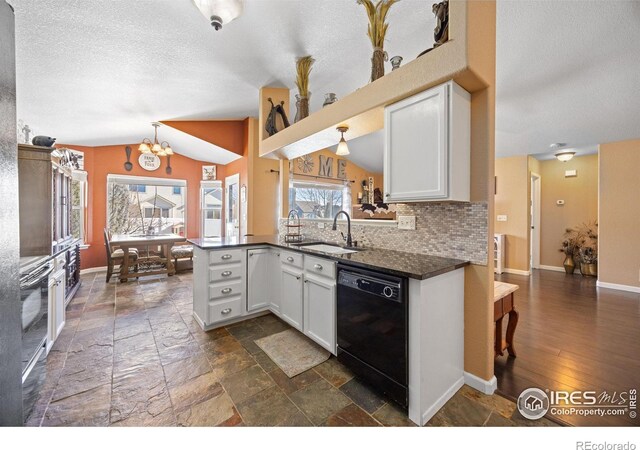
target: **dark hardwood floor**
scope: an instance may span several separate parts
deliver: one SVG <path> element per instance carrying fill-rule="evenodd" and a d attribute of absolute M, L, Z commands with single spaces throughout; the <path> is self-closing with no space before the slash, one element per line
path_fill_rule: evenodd
<path fill-rule="evenodd" d="M 515 303 L 520 315 L 514 341 L 518 358 L 510 358 L 506 355 L 495 358 L 495 372 L 500 393 L 515 400 L 525 388 L 532 387 L 555 390 L 589 390 L 613 392 L 629 391 L 634 388 L 640 392 L 640 294 L 596 288 L 596 279 L 543 270 L 535 270 L 531 277 L 510 274 L 496 275 L 496 280 L 519 285 L 520 289 L 515 294 Z M 590 426 L 640 426 L 640 418 L 631 419 L 626 413 L 624 416 L 587 417 L 574 415 L 553 417 L 571 425 Z"/>

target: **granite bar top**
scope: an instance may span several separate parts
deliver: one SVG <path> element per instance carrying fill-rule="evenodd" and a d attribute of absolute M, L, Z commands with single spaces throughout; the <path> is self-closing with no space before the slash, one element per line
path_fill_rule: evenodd
<path fill-rule="evenodd" d="M 422 254 L 375 248 L 361 248 L 356 253 L 342 254 L 333 254 L 311 250 L 302 245 L 294 243 L 287 243 L 277 235 L 269 235 L 265 236 L 229 237 L 197 239 L 187 239 L 190 243 L 202 249 L 209 250 L 238 247 L 247 247 L 267 245 L 307 254 L 324 257 L 351 266 L 375 270 L 393 275 L 407 277 L 422 280 L 433 277 L 452 271 L 470 264 L 469 261 Z M 322 243 L 333 245 L 340 245 L 335 243 L 307 240 L 301 244 Z"/>

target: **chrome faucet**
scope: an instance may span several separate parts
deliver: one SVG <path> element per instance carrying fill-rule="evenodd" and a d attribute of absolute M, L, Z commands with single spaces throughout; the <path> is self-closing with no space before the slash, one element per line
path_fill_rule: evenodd
<path fill-rule="evenodd" d="M 351 220 L 349 215 L 346 211 L 342 210 L 341 210 L 334 216 L 333 227 L 332 225 L 332 230 L 337 230 L 337 219 L 339 215 L 343 214 L 346 216 L 347 220 L 347 225 L 348 229 L 347 230 L 346 243 L 347 247 L 352 247 L 353 245 L 351 231 Z"/>

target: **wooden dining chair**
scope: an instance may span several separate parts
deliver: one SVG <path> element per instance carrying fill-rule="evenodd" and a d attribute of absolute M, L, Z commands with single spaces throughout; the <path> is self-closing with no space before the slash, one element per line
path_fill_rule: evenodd
<path fill-rule="evenodd" d="M 104 237 L 107 256 L 107 267 L 106 282 L 109 282 L 114 270 L 115 265 L 118 265 L 120 269 L 124 261 L 124 250 L 117 248 L 112 248 L 111 243 L 111 233 L 108 228 L 104 228 Z M 135 267 L 136 272 L 137 270 L 138 251 L 134 248 L 128 249 L 129 255 L 129 260 Z"/>

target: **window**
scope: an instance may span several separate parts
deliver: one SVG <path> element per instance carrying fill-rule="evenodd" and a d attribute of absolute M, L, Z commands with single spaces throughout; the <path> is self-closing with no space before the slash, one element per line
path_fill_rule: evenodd
<path fill-rule="evenodd" d="M 289 196 L 289 200 L 291 208 L 296 210 L 301 218 L 313 219 L 318 218 L 333 218 L 336 213 L 343 209 L 349 212 L 351 208 L 351 199 L 350 188 L 348 185 L 325 183 L 314 183 L 297 181 L 293 181 L 290 187 Z"/>
<path fill-rule="evenodd" d="M 87 173 L 83 171 L 73 171 L 72 177 L 71 192 L 72 209 L 71 214 L 71 228 L 72 236 L 77 239 L 80 239 L 83 244 L 85 243 L 86 206 L 87 188 Z"/>
<path fill-rule="evenodd" d="M 164 179 L 119 175 L 108 175 L 107 182 L 107 226 L 113 234 L 120 234 L 173 233 L 185 236 L 186 226 L 186 182 L 182 180 Z"/>
<path fill-rule="evenodd" d="M 202 215 L 201 222 L 201 237 L 206 238 L 220 237 L 222 230 L 222 208 L 223 194 L 222 183 L 219 181 L 201 181 L 201 211 Z"/>

